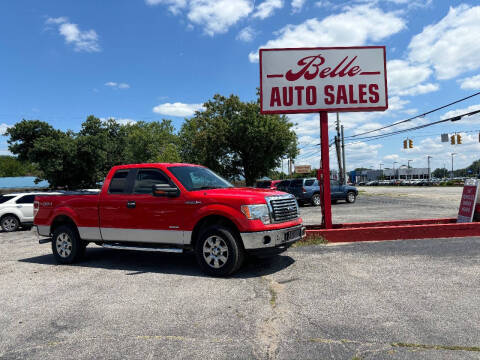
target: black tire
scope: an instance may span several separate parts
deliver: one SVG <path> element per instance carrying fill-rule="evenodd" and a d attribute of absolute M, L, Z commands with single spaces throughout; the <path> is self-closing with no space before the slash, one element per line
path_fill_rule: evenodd
<path fill-rule="evenodd" d="M 82 258 L 85 252 L 86 247 L 87 243 L 82 241 L 79 237 L 77 231 L 68 225 L 62 225 L 57 228 L 53 233 L 52 242 L 52 251 L 55 258 L 58 263 L 65 264 L 70 264 L 74 263 Z"/>
<path fill-rule="evenodd" d="M 3 216 L 1 220 L 1 227 L 3 231 L 8 232 L 12 232 L 18 230 L 20 223 L 19 219 L 14 215 L 9 214 L 4 216 Z"/>
<path fill-rule="evenodd" d="M 347 193 L 346 199 L 347 203 L 354 203 L 356 200 L 356 195 L 355 193 L 350 191 L 350 192 Z"/>
<path fill-rule="evenodd" d="M 321 199 L 319 194 L 314 194 L 311 199 L 311 204 L 314 206 L 320 206 L 321 202 Z"/>
<path fill-rule="evenodd" d="M 244 250 L 240 242 L 235 237 L 232 231 L 225 226 L 214 225 L 207 228 L 200 234 L 195 246 L 195 252 L 197 261 L 202 270 L 209 275 L 218 277 L 230 275 L 239 269 L 242 265 L 245 257 Z M 207 251 L 211 248 L 211 252 Z"/>

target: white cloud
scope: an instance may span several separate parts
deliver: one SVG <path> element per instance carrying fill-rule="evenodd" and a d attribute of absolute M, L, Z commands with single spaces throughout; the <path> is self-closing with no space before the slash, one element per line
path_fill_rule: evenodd
<path fill-rule="evenodd" d="M 240 31 L 237 36 L 236 39 L 239 40 L 246 42 L 250 42 L 254 39 L 255 35 L 255 31 L 249 26 L 247 26 Z"/>
<path fill-rule="evenodd" d="M 137 123 L 137 121 L 133 119 L 127 118 L 106 117 L 105 117 L 104 118 L 100 118 L 101 121 L 106 121 L 111 119 L 122 125 L 129 125 Z"/>
<path fill-rule="evenodd" d="M 321 20 L 314 18 L 308 20 L 298 25 L 288 25 L 276 32 L 277 38 L 269 41 L 260 48 L 308 47 L 321 46 L 334 46 L 340 44 L 344 46 L 358 45 L 362 45 L 369 41 L 380 41 L 400 31 L 405 28 L 405 21 L 395 12 L 384 12 L 380 9 L 367 5 L 361 5 L 354 7 L 346 7 L 342 13 L 328 16 Z M 258 51 L 249 53 L 249 60 L 252 62 L 257 62 L 259 58 Z"/>
<path fill-rule="evenodd" d="M 478 69 L 480 66 L 480 42 L 478 39 L 480 32 L 480 6 L 472 7 L 465 5 L 461 5 L 455 8 L 451 8 L 446 16 L 437 23 L 425 27 L 421 33 L 413 37 L 409 45 L 409 59 L 414 62 L 426 64 L 433 66 L 437 79 L 449 79 L 467 71 Z"/>
<path fill-rule="evenodd" d="M 249 0 L 191 0 L 189 12 L 187 16 L 192 23 L 202 26 L 206 34 L 212 36 L 218 33 L 225 33 L 233 25 L 243 18 L 249 15 L 253 10 L 253 3 Z"/>
<path fill-rule="evenodd" d="M 68 17 L 59 17 L 57 18 L 49 18 L 45 21 L 47 25 L 57 25 L 59 33 L 65 38 L 65 42 L 74 46 L 74 50 L 79 52 L 83 51 L 88 52 L 97 52 L 101 51 L 98 41 L 98 37 L 97 33 L 93 30 L 87 30 L 83 31 L 79 29 L 78 25 L 73 23 L 68 22 Z"/>
<path fill-rule="evenodd" d="M 126 89 L 130 88 L 130 85 L 126 83 L 120 83 L 109 81 L 111 82 L 107 82 L 103 85 L 116 89 Z"/>
<path fill-rule="evenodd" d="M 147 5 L 163 5 L 167 6 L 170 12 L 176 15 L 180 15 L 184 13 L 190 22 L 186 28 L 191 28 L 192 24 L 202 27 L 206 34 L 211 36 L 218 34 L 227 32 L 229 28 L 240 20 L 246 17 L 254 10 L 253 0 L 146 0 Z"/>
<path fill-rule="evenodd" d="M 422 94 L 438 90 L 439 86 L 436 84 L 429 83 L 423 84 L 423 82 L 429 78 L 433 71 L 426 65 L 413 65 L 406 61 L 402 60 L 392 60 L 387 62 L 388 90 L 390 95 L 415 95 Z"/>
<path fill-rule="evenodd" d="M 153 112 L 164 115 L 182 117 L 194 116 L 195 111 L 199 111 L 203 109 L 203 104 L 188 104 L 177 102 L 175 103 L 165 103 L 157 105 L 153 108 Z"/>
<path fill-rule="evenodd" d="M 315 4 L 316 7 L 323 7 L 328 8 L 333 6 L 333 5 L 330 1 L 326 0 L 321 0 L 323 1 L 317 1 Z"/>
<path fill-rule="evenodd" d="M 462 83 L 461 84 L 460 87 L 463 89 L 471 89 L 476 90 L 480 89 L 480 75 L 470 77 L 461 79 L 462 80 L 457 80 Z"/>
<path fill-rule="evenodd" d="M 180 10 L 185 8 L 187 4 L 187 0 L 146 0 L 147 4 L 152 6 L 161 4 L 163 5 L 167 5 L 170 12 L 174 14 L 178 14 Z"/>
<path fill-rule="evenodd" d="M 60 17 L 56 18 L 49 18 L 46 20 L 46 24 L 54 24 L 58 25 L 59 24 L 68 22 L 68 18 L 66 17 Z"/>
<path fill-rule="evenodd" d="M 307 0 L 292 0 L 291 3 L 292 11 L 295 12 L 300 12 L 304 5 L 306 1 Z"/>
<path fill-rule="evenodd" d="M 14 125 L 9 125 L 5 123 L 1 123 L 0 126 L 0 135 L 4 135 L 7 129 L 13 126 Z"/>
<path fill-rule="evenodd" d="M 273 14 L 276 8 L 277 9 L 283 8 L 284 4 L 283 5 L 283 0 L 265 0 L 260 4 L 258 5 L 254 14 L 253 15 L 254 18 L 258 18 L 263 19 L 267 18 L 273 15 Z"/>

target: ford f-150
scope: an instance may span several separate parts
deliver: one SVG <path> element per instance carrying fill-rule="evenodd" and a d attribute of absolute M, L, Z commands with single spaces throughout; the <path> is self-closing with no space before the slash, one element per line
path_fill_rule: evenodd
<path fill-rule="evenodd" d="M 59 263 L 73 263 L 82 257 L 89 242 L 108 248 L 152 251 L 175 252 L 194 251 L 199 265 L 206 273 L 216 276 L 229 275 L 241 267 L 245 254 L 269 255 L 283 252 L 291 245 L 305 236 L 305 229 L 298 215 L 298 203 L 293 195 L 267 189 L 235 188 L 230 183 L 203 166 L 187 164 L 153 163 L 115 166 L 109 172 L 99 193 L 87 192 L 75 192 L 59 195 L 37 196 L 34 204 L 35 222 L 41 243 L 51 242 L 53 254 Z"/>

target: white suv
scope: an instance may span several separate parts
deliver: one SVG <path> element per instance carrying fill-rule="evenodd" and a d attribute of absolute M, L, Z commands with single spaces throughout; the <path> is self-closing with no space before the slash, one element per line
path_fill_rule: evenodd
<path fill-rule="evenodd" d="M 35 195 L 56 194 L 61 194 L 59 193 L 39 193 L 16 193 L 0 195 L 0 225 L 3 231 L 8 232 L 16 231 L 20 226 L 25 227 L 31 227 L 33 224 L 33 204 Z"/>

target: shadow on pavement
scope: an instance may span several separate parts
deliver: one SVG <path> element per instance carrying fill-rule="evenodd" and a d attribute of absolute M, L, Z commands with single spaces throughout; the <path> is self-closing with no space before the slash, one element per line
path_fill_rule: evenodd
<path fill-rule="evenodd" d="M 92 268 L 101 268 L 111 270 L 121 270 L 128 271 L 127 275 L 136 275 L 144 273 L 153 273 L 174 274 L 190 276 L 207 277 L 200 269 L 196 261 L 195 257 L 192 253 L 182 254 L 168 254 L 164 253 L 105 249 L 97 247 L 87 247 L 86 256 L 81 262 L 69 266 L 74 266 Z M 285 269 L 294 263 L 293 259 L 287 255 L 278 255 L 273 257 L 265 259 L 247 258 L 241 269 L 230 277 L 234 278 L 248 278 L 269 275 Z M 24 262 L 56 266 L 58 265 L 52 254 L 48 254 L 29 258 L 21 259 L 19 261 Z"/>

